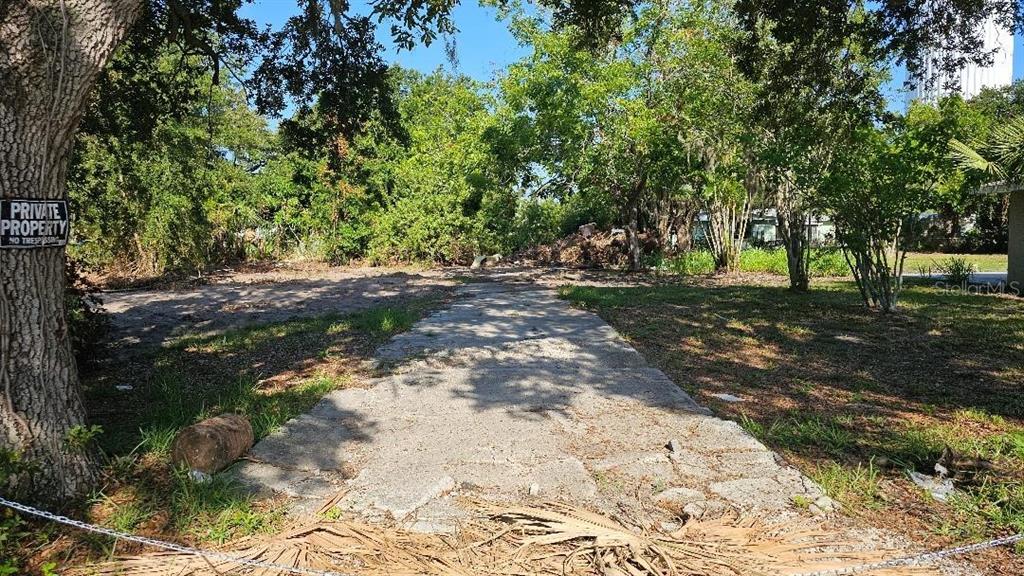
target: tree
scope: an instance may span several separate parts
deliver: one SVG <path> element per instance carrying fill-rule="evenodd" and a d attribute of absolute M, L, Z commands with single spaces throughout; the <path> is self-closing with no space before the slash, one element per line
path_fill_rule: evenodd
<path fill-rule="evenodd" d="M 989 19 L 1012 30 L 1021 30 L 1022 3 L 1015 1 L 944 0 L 924 2 L 908 2 L 904 0 L 884 0 L 877 2 L 864 2 L 860 0 L 827 0 L 811 3 L 794 0 L 737 0 L 735 7 L 741 27 L 751 35 L 743 45 L 741 64 L 746 72 L 756 73 L 756 68 L 761 62 L 760 47 L 766 39 L 793 48 L 780 55 L 778 73 L 771 82 L 783 89 L 793 80 L 802 79 L 799 87 L 809 87 L 820 81 L 829 82 L 837 48 L 857 46 L 856 56 L 867 61 L 904 63 L 909 71 L 908 82 L 928 66 L 947 72 L 955 72 L 968 62 L 984 64 L 991 61 L 993 54 L 984 50 L 984 29 L 980 24 Z"/>
<path fill-rule="evenodd" d="M 241 74 L 233 63 L 252 65 L 255 73 L 244 81 L 262 112 L 278 112 L 290 96 L 304 107 L 318 98 L 329 105 L 342 131 L 352 125 L 348 120 L 387 88 L 378 71 L 371 19 L 349 14 L 347 0 L 297 0 L 301 12 L 277 32 L 266 32 L 238 13 L 244 0 L 50 0 L 6 0 L 0 3 L 0 196 L 4 198 L 64 199 L 75 131 L 83 116 L 91 91 L 119 45 L 130 33 L 139 37 L 138 47 L 157 50 L 174 44 L 184 57 L 197 56 L 210 71 L 216 83 L 222 74 Z M 0 446 L 2 452 L 19 454 L 29 465 L 9 479 L 7 488 L 16 491 L 29 489 L 42 501 L 61 502 L 87 491 L 96 476 L 97 464 L 89 453 L 75 449 L 66 438 L 86 421 L 74 362 L 71 355 L 63 298 L 63 248 L 0 251 Z M 446 0 L 385 0 L 374 5 L 378 16 L 398 19 L 393 31 L 400 44 L 407 47 L 454 30 L 449 15 L 454 2 Z M 565 4 L 565 16 L 571 20 L 580 7 L 575 2 Z M 149 65 L 147 58 L 128 59 L 141 67 Z"/>
<path fill-rule="evenodd" d="M 707 218 L 705 236 L 715 260 L 716 271 L 730 273 L 738 271 L 741 251 L 752 211 L 762 200 L 763 176 L 752 158 L 754 86 L 741 73 L 735 63 L 734 47 L 740 34 L 734 15 L 725 3 L 709 3 L 663 13 L 662 30 L 656 34 L 658 41 L 651 54 L 656 75 L 664 85 L 662 89 L 671 103 L 661 121 L 664 130 L 669 131 L 683 146 L 691 169 L 684 179 L 694 191 Z"/>
<path fill-rule="evenodd" d="M 652 170 L 657 151 L 663 150 L 658 141 L 669 135 L 657 125 L 657 113 L 651 87 L 644 77 L 644 58 L 630 56 L 643 49 L 642 40 L 628 39 L 619 48 L 607 45 L 587 51 L 578 50 L 574 39 L 581 32 L 576 29 L 550 30 L 538 19 L 519 17 L 512 28 L 522 42 L 533 46 L 533 53 L 521 62 L 512 65 L 501 83 L 504 108 L 499 112 L 508 135 L 499 141 L 520 143 L 514 162 L 514 178 L 533 188 L 532 195 L 553 197 L 565 202 L 573 196 L 601 196 L 611 201 L 620 221 L 626 225 L 630 269 L 639 270 L 643 265 L 639 235 L 643 228 L 641 205 L 658 176 L 668 173 Z M 545 176 L 545 182 L 535 181 L 539 172 Z"/>
<path fill-rule="evenodd" d="M 233 257 L 241 247 L 236 234 L 247 220 L 239 208 L 247 204 L 245 194 L 276 147 L 276 138 L 267 130 L 266 121 L 249 108 L 236 82 L 213 85 L 211 75 L 197 67 L 195 75 L 183 76 L 156 95 L 186 95 L 175 106 L 160 99 L 145 104 L 130 96 L 137 89 L 156 84 L 177 67 L 180 57 L 174 52 L 163 54 L 140 76 L 126 77 L 111 69 L 97 85 L 105 99 L 92 98 L 76 142 L 69 180 L 69 198 L 75 219 L 70 256 L 89 266 L 117 266 L 127 273 L 155 274 L 170 270 L 197 271 L 212 263 Z M 136 56 L 120 49 L 113 63 L 115 68 L 124 58 Z"/>
<path fill-rule="evenodd" d="M 143 6 L 133 0 L 70 0 L 50 3 L 6 2 L 0 8 L 0 82 L 4 95 L 0 102 L 0 196 L 6 198 L 65 199 L 65 185 L 75 132 L 91 87 Z M 0 410 L 0 450 L 19 453 L 34 467 L 15 476 L 12 481 L 56 502 L 90 489 L 98 471 L 90 455 L 69 445 L 68 435 L 86 420 L 69 340 L 64 303 L 64 248 L 47 248 L 0 251 L 0 383 L 4 395 Z"/>
<path fill-rule="evenodd" d="M 966 216 L 978 212 L 986 198 L 974 192 L 980 182 L 979 177 L 962 170 L 947 154 L 938 154 L 931 158 L 931 164 L 923 168 L 929 171 L 936 184 L 933 207 L 938 212 L 939 224 L 924 231 L 922 242 L 927 242 L 927 248 L 957 248 L 961 241 L 962 231 L 961 223 Z M 976 138 L 987 132 L 991 119 L 977 107 L 965 101 L 957 94 L 942 99 L 935 105 L 915 101 L 908 110 L 906 117 L 907 127 L 931 148 L 937 150 L 944 149 L 951 139 L 967 140 Z"/>
<path fill-rule="evenodd" d="M 229 56 L 269 54 L 254 78 L 267 106 L 281 104 L 274 91 L 301 96 L 346 84 L 352 75 L 327 78 L 315 74 L 318 65 L 337 72 L 345 62 L 355 71 L 359 62 L 349 61 L 348 43 L 360 44 L 371 30 L 357 18 L 346 18 L 340 2 L 332 2 L 333 12 L 315 0 L 303 1 L 304 15 L 277 34 L 266 34 L 236 14 L 241 0 L 194 2 L 186 6 L 174 0 L 145 3 L 141 0 L 56 0 L 48 2 L 5 2 L 0 5 L 0 85 L 5 96 L 0 101 L 0 194 L 4 198 L 65 199 L 66 180 L 71 158 L 73 138 L 94 85 L 117 48 L 141 13 L 140 34 L 181 44 L 184 53 L 204 56 L 216 79 Z M 29 465 L 11 478 L 9 488 L 16 491 L 30 489 L 39 500 L 60 502 L 90 489 L 98 471 L 93 457 L 68 441 L 69 434 L 86 422 L 75 365 L 71 355 L 63 298 L 64 248 L 0 250 L 0 388 L 4 392 L 0 408 L 0 450 L 19 454 Z M 448 13 L 443 9 L 418 19 L 416 29 L 429 29 Z M 412 16 L 424 12 L 427 2 L 402 3 Z M 313 40 L 325 47 L 308 61 L 302 59 Z M 274 76 L 285 68 L 294 74 Z M 351 31 L 362 32 L 356 39 Z"/>
<path fill-rule="evenodd" d="M 744 35 L 738 37 L 739 66 L 758 87 L 756 119 L 761 132 L 759 162 L 763 168 L 778 215 L 778 229 L 787 251 L 791 288 L 800 291 L 808 289 L 810 249 L 807 224 L 821 186 L 843 147 L 848 146 L 864 122 L 885 121 L 880 73 L 894 62 L 903 62 L 912 74 L 921 70 L 928 54 L 943 54 L 933 66 L 954 71 L 967 61 L 985 62 L 992 55 L 984 53 L 980 22 L 990 16 L 1005 24 L 1020 25 L 1014 18 L 1019 3 L 952 1 L 916 3 L 837 0 L 810 3 L 787 0 L 738 0 L 735 7 Z"/>
<path fill-rule="evenodd" d="M 402 71 L 396 99 L 404 132 L 408 139 L 408 146 L 393 146 L 386 138 L 358 137 L 354 145 L 362 155 L 380 158 L 367 167 L 366 176 L 369 193 L 381 200 L 380 210 L 372 216 L 374 234 L 367 248 L 367 257 L 376 262 L 409 261 L 437 262 L 445 264 L 470 262 L 475 254 L 489 253 L 501 246 L 511 216 L 488 215 L 503 204 L 505 191 L 498 183 L 492 165 L 490 151 L 482 136 L 494 123 L 492 102 L 478 83 L 466 77 L 449 75 L 439 70 L 429 75 Z"/>
<path fill-rule="evenodd" d="M 902 286 L 903 267 L 912 229 L 911 223 L 933 200 L 935 174 L 930 168 L 942 150 L 920 134 L 901 117 L 880 128 L 868 123 L 858 129 L 850 146 L 843 149 L 833 171 L 826 179 L 821 201 L 835 224 L 837 236 L 866 306 L 890 313 L 897 309 Z"/>
<path fill-rule="evenodd" d="M 716 252 L 722 269 L 736 269 L 746 221 L 758 186 L 752 171 L 745 169 L 745 126 L 749 109 L 749 88 L 732 63 L 727 36 L 736 30 L 725 5 L 678 6 L 659 2 L 642 7 L 607 44 L 580 52 L 573 41 L 579 30 L 547 30 L 539 19 L 519 18 L 515 29 L 524 42 L 533 46 L 533 55 L 512 66 L 502 84 L 504 126 L 509 135 L 499 141 L 520 143 L 517 179 L 526 180 L 540 172 L 546 181 L 536 184 L 534 193 L 554 196 L 562 202 L 585 196 L 610 202 L 626 232 L 630 269 L 642 268 L 641 234 L 655 240 L 663 251 L 669 247 L 670 230 L 686 239 L 699 206 L 711 210 Z"/>
<path fill-rule="evenodd" d="M 988 179 L 1001 180 L 1017 183 L 1024 180 L 1024 117 L 1018 117 L 996 125 L 985 140 L 976 140 L 970 145 L 956 139 L 950 140 L 951 157 L 960 167 L 984 174 Z"/>
<path fill-rule="evenodd" d="M 776 211 L 777 232 L 786 250 L 790 289 L 804 292 L 809 288 L 811 243 L 809 222 L 814 215 L 816 198 L 824 179 L 830 172 L 840 149 L 848 144 L 857 127 L 878 117 L 883 109 L 879 74 L 880 62 L 871 60 L 871 53 L 862 50 L 866 39 L 855 23 L 864 16 L 863 11 L 840 2 L 820 6 L 821 26 L 795 33 L 789 28 L 805 26 L 806 9 L 782 3 L 740 2 L 738 9 L 747 34 L 737 37 L 740 66 L 756 87 L 753 118 L 756 132 L 756 163 L 764 173 L 768 190 L 767 195 Z"/>

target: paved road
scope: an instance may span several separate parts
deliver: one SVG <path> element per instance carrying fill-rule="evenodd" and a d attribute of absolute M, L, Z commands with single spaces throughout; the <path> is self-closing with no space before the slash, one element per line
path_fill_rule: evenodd
<path fill-rule="evenodd" d="M 455 497 L 464 493 L 505 500 L 534 496 L 590 503 L 609 510 L 636 507 L 640 497 L 686 509 L 691 515 L 716 514 L 729 507 L 795 513 L 794 497 L 800 496 L 826 509 L 832 505 L 821 490 L 734 423 L 711 416 L 660 371 L 652 367 L 605 322 L 592 313 L 571 308 L 550 289 L 495 283 L 478 283 L 460 287 L 455 304 L 428 317 L 378 350 L 377 358 L 390 372 L 368 383 L 370 387 L 332 392 L 310 411 L 259 443 L 235 474 L 258 490 L 292 495 L 299 509 L 310 509 L 340 490 L 347 491 L 341 506 L 373 518 L 390 516 L 423 530 L 446 530 L 459 513 Z"/>

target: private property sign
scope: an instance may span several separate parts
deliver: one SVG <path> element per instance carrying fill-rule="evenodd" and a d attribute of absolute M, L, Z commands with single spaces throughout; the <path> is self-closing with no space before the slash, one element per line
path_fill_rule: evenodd
<path fill-rule="evenodd" d="M 0 248 L 34 248 L 66 245 L 69 227 L 67 201 L 61 200 L 0 199 Z"/>

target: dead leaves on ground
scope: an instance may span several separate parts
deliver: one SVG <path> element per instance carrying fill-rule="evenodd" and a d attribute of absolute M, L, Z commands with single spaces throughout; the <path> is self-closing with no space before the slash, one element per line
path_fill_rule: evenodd
<path fill-rule="evenodd" d="M 691 522 L 673 533 L 634 530 L 609 517 L 577 507 L 555 502 L 529 506 L 470 501 L 471 519 L 463 521 L 457 536 L 415 533 L 394 527 L 343 520 L 313 519 L 290 527 L 271 538 L 247 538 L 220 551 L 242 559 L 355 575 L 450 575 L 601 574 L 607 576 L 774 576 L 813 572 L 876 561 L 886 556 L 881 551 L 851 551 L 851 542 L 838 535 L 800 521 L 771 525 L 754 518 Z M 161 552 L 137 556 L 71 571 L 70 576 L 207 576 L 225 574 L 283 576 L 286 572 L 171 552 Z M 890 574 L 908 574 L 906 567 Z"/>

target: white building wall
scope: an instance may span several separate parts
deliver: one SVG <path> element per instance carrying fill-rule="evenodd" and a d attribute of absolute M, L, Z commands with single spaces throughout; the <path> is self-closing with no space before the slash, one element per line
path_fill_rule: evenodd
<path fill-rule="evenodd" d="M 990 20 L 984 24 L 984 48 L 986 52 L 996 51 L 990 66 L 984 66 L 968 63 L 961 69 L 950 74 L 940 72 L 937 64 L 941 59 L 941 52 L 926 54 L 921 78 L 931 78 L 931 82 L 918 81 L 915 90 L 911 93 L 911 98 L 933 103 L 942 97 L 955 92 L 961 94 L 965 99 L 969 99 L 981 92 L 982 88 L 996 88 L 1011 85 L 1013 78 L 1013 46 L 1014 38 L 1012 32 Z"/>

